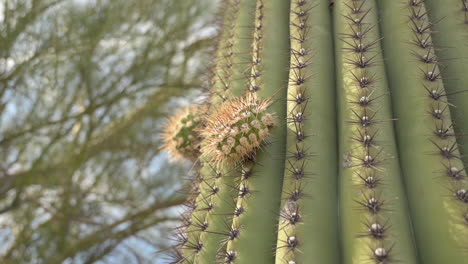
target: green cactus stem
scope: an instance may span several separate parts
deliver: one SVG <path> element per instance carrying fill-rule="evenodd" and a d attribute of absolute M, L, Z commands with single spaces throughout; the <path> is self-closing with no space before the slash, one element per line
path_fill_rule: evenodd
<path fill-rule="evenodd" d="M 468 178 L 466 172 L 468 148 L 467 94 L 468 86 L 468 1 L 462 0 L 224 0 L 224 15 L 218 47 L 214 59 L 210 106 L 203 115 L 179 116 L 178 127 L 165 135 L 175 151 L 197 150 L 195 168 L 197 172 L 184 218 L 186 223 L 180 234 L 174 264 L 301 264 L 310 263 L 333 264 L 419 264 L 468 263 Z"/>
<path fill-rule="evenodd" d="M 192 209 L 186 214 L 189 214 L 187 226 L 180 247 L 182 252 L 178 254 L 178 263 L 215 263 L 217 253 L 226 236 L 225 226 L 230 226 L 232 221 L 231 213 L 235 209 L 237 190 L 235 189 L 237 169 L 213 165 L 210 159 L 202 155 L 200 160 L 201 166 L 198 182 L 199 186 L 197 190 L 199 193 L 193 204 Z M 225 101 L 242 94 L 240 88 L 234 88 L 242 81 L 233 77 L 243 73 L 239 66 L 243 52 L 250 46 L 249 41 L 244 39 L 243 31 L 253 18 L 248 15 L 254 10 L 254 6 L 249 6 L 248 1 L 229 0 L 224 3 L 225 10 L 221 34 L 216 55 L 217 61 L 213 69 L 212 88 L 210 102 L 212 106 Z M 208 115 L 215 110 L 211 106 Z"/>
<path fill-rule="evenodd" d="M 251 263 L 266 264 L 274 262 L 274 256 L 272 250 L 276 245 L 276 226 L 280 202 L 280 198 L 284 167 L 283 157 L 285 146 L 285 126 L 280 123 L 271 130 L 271 140 L 251 163 L 256 163 L 251 170 L 249 164 L 243 166 L 248 173 L 243 176 L 240 185 L 237 206 L 243 210 L 242 214 L 234 218 L 233 226 L 240 231 L 238 237 L 229 241 L 224 263 L 233 263 L 246 264 Z M 289 53 L 289 12 L 289 1 L 268 1 L 258 0 L 256 8 L 256 19 L 252 57 L 255 67 L 252 68 L 250 82 L 252 95 L 260 99 L 275 98 L 270 108 L 276 114 L 279 120 L 285 120 L 285 105 L 286 91 L 285 87 L 288 79 L 288 56 L 284 55 Z"/>
<path fill-rule="evenodd" d="M 342 263 L 417 263 L 415 246 L 412 237 L 410 220 L 398 161 L 395 138 L 394 138 L 390 100 L 380 44 L 376 3 L 372 0 L 340 0 L 335 2 L 335 47 L 337 75 L 337 86 L 339 97 L 339 139 L 341 163 L 340 178 L 341 236 L 344 259 Z"/>
<path fill-rule="evenodd" d="M 449 263 L 453 264 L 466 263 L 467 255 L 462 248 L 468 242 L 468 227 L 464 221 L 468 201 L 463 193 L 467 191 L 467 180 L 454 135 L 449 107 L 445 95 L 445 90 L 431 38 L 431 24 L 428 18 L 423 0 L 407 0 L 403 1 L 379 1 L 379 8 L 382 15 L 381 20 L 382 32 L 384 36 L 383 45 L 394 111 L 397 118 L 396 129 L 401 166 L 402 166 L 418 250 L 422 263 L 429 264 Z"/>
<path fill-rule="evenodd" d="M 443 81 L 447 96 L 452 105 L 454 106 L 451 112 L 453 119 L 454 129 L 457 134 L 457 139 L 465 166 L 468 166 L 468 118 L 466 117 L 468 114 L 468 1 L 464 0 L 448 0 L 444 1 L 432 0 L 427 0 L 428 14 L 432 21 L 431 28 L 436 33 L 432 35 L 434 43 L 438 47 L 435 51 L 442 65 L 441 71 L 444 78 Z"/>
<path fill-rule="evenodd" d="M 281 208 L 278 226 L 278 239 L 276 247 L 276 263 L 318 263 L 329 264 L 340 263 L 340 255 L 337 251 L 338 245 L 337 214 L 336 206 L 337 202 L 336 181 L 337 177 L 335 128 L 334 77 L 333 51 L 331 19 L 328 9 L 328 1 L 312 1 L 292 0 L 291 4 L 290 17 L 290 40 L 291 44 L 287 106 L 287 146 Z"/>

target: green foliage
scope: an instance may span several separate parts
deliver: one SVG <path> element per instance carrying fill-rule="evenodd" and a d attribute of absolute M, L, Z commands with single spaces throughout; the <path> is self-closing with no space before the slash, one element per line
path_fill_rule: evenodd
<path fill-rule="evenodd" d="M 463 264 L 468 258 L 468 185 L 462 148 L 463 136 L 467 131 L 465 108 L 468 98 L 462 93 L 466 88 L 466 49 L 468 2 L 457 0 L 444 1 L 428 0 L 325 0 L 257 1 L 225 0 L 220 26 L 221 33 L 213 69 L 210 109 L 204 117 L 207 123 L 218 124 L 202 131 L 202 143 L 211 147 L 202 149 L 201 158 L 196 164 L 201 167 L 196 190 L 175 250 L 173 263 L 237 263 L 242 264 L 357 263 L 448 263 Z M 258 103 L 271 99 L 268 109 L 276 113 L 278 120 L 263 144 L 255 147 L 254 155 L 238 155 L 230 147 L 222 162 L 212 156 L 224 151 L 228 136 L 217 131 L 216 126 L 234 135 L 231 146 L 243 146 L 235 128 L 241 129 L 246 111 L 234 111 L 243 107 L 236 106 L 226 113 L 218 110 L 253 97 Z M 452 16 L 439 23 L 433 18 Z M 433 27 L 445 32 L 439 35 L 434 32 Z M 263 115 L 249 113 L 259 119 Z"/>

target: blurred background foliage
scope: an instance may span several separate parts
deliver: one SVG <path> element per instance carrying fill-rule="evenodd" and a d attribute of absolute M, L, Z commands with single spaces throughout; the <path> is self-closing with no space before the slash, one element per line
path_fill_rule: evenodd
<path fill-rule="evenodd" d="M 214 0 L 0 0 L 0 263 L 45 263 L 164 263 L 156 253 L 170 244 L 168 233 L 177 223 L 180 206 L 186 197 L 178 191 L 191 167 L 167 163 L 165 154 L 159 152 L 160 142 L 159 133 L 165 116 L 187 101 L 180 96 L 197 100 L 207 82 L 207 70 L 216 32 L 213 26 Z"/>

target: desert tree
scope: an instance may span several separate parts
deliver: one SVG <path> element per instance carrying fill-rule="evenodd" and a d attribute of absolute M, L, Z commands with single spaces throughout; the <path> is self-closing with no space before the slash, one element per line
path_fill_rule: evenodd
<path fill-rule="evenodd" d="M 177 191 L 181 186 L 180 179 L 188 173 L 189 166 L 166 164 L 164 154 L 160 152 L 160 128 L 164 118 L 173 107 L 185 103 L 177 97 L 188 94 L 196 100 L 206 82 L 206 65 L 203 61 L 211 52 L 216 29 L 208 27 L 213 1 L 138 0 L 0 0 L 0 255 L 0 263 L 93 263 L 98 261 L 134 263 L 148 263 L 154 252 L 166 246 L 165 233 L 172 228 L 177 220 L 175 213 L 186 197 Z"/>

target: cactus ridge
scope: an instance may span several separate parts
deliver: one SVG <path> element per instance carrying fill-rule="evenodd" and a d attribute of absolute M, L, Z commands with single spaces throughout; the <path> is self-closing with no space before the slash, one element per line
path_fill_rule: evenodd
<path fill-rule="evenodd" d="M 389 62 L 387 66 L 395 114 L 399 117 L 396 127 L 402 165 L 411 212 L 419 255 L 422 263 L 464 263 L 467 255 L 457 249 L 467 241 L 468 228 L 462 224 L 467 205 L 461 200 L 467 183 L 465 169 L 461 161 L 451 116 L 450 106 L 442 79 L 440 63 L 432 39 L 434 23 L 430 22 L 424 0 L 406 0 L 394 2 L 380 1 L 379 7 L 383 17 L 382 29 L 384 36 L 384 52 Z M 427 212 L 431 212 L 432 221 L 425 222 Z M 445 241 L 441 247 L 437 241 Z M 421 190 L 425 193 L 421 196 Z M 458 230 L 453 232 L 448 230 Z"/>
<path fill-rule="evenodd" d="M 335 146 L 334 107 L 334 78 L 333 52 L 331 22 L 329 11 L 329 2 L 321 0 L 295 0 L 290 3 L 289 21 L 290 37 L 289 75 L 287 91 L 287 116 L 286 120 L 287 140 L 281 205 L 279 214 L 276 249 L 276 263 L 307 263 L 313 260 L 318 263 L 340 263 L 340 256 L 337 252 L 337 231 L 329 226 L 337 226 L 337 213 L 333 206 L 337 204 L 336 185 L 336 156 L 333 150 Z"/>
<path fill-rule="evenodd" d="M 263 45 L 264 29 L 263 31 L 264 23 L 264 4 L 262 0 L 257 0 L 256 3 L 255 16 L 253 32 L 253 38 L 251 56 L 250 71 L 249 75 L 247 76 L 248 86 L 248 92 L 254 95 L 261 89 L 261 78 L 263 70 L 263 66 L 261 56 Z"/>
<path fill-rule="evenodd" d="M 178 240 L 174 248 L 173 259 L 173 263 L 196 263 L 200 262 L 200 256 L 203 250 L 208 251 L 212 247 L 212 243 L 205 243 L 206 237 L 202 235 L 213 226 L 213 222 L 207 222 L 211 211 L 223 210 L 219 209 L 221 202 L 216 201 L 219 196 L 225 199 L 229 194 L 229 187 L 220 180 L 228 177 L 221 177 L 223 172 L 207 161 L 202 158 L 196 166 L 200 168 L 200 172 L 195 178 L 193 184 L 198 185 L 189 197 L 188 202 L 187 210 L 184 214 L 183 220 L 184 224 L 177 231 L 186 235 L 179 235 Z M 220 27 L 221 33 L 217 44 L 215 64 L 212 68 L 211 91 L 211 104 L 216 104 L 226 100 L 230 97 L 230 93 L 233 71 L 233 63 L 234 57 L 236 23 L 240 6 L 239 0 L 227 0 L 223 2 L 225 12 L 221 15 L 220 19 L 221 23 Z M 212 106 L 208 111 L 212 112 Z"/>
<path fill-rule="evenodd" d="M 360 243 L 368 244 L 368 253 L 362 252 L 361 261 L 365 261 L 368 257 L 376 263 L 393 263 L 394 259 L 391 248 L 393 243 L 388 234 L 389 220 L 385 214 L 385 210 L 388 210 L 387 203 L 383 198 L 382 172 L 384 171 L 385 153 L 383 147 L 378 144 L 378 129 L 374 128 L 380 123 L 389 120 L 379 120 L 377 115 L 378 111 L 375 106 L 377 100 L 374 96 L 376 74 L 369 76 L 371 72 L 376 72 L 372 69 L 377 66 L 375 46 L 379 43 L 380 39 L 372 39 L 371 35 L 374 25 L 371 16 L 374 11 L 368 6 L 368 1 L 360 0 L 358 1 L 343 1 L 345 11 L 341 13 L 348 27 L 341 39 L 343 43 L 343 63 L 352 66 L 349 70 L 353 78 L 345 89 L 350 89 L 351 101 L 349 109 L 352 113 L 351 119 L 346 120 L 348 124 L 352 125 L 354 134 L 348 140 L 352 142 L 348 151 L 348 161 L 347 168 L 353 170 L 355 180 L 351 183 L 360 190 L 357 197 L 353 198 L 356 204 L 355 209 L 361 212 L 360 217 L 365 219 L 358 236 L 361 240 L 356 241 L 355 247 L 364 247 Z"/>
<path fill-rule="evenodd" d="M 427 50 L 427 53 L 423 54 L 415 52 L 413 54 L 424 59 L 429 55 L 436 58 L 429 62 L 423 61 L 428 65 L 426 70 L 422 70 L 422 76 L 426 84 L 425 89 L 429 91 L 429 97 L 431 101 L 427 112 L 436 124 L 436 129 L 435 134 L 440 140 L 429 139 L 435 148 L 433 153 L 439 156 L 444 169 L 443 173 L 448 176 L 449 183 L 448 183 L 450 191 L 458 203 L 465 204 L 458 209 L 461 222 L 465 219 L 468 202 L 467 196 L 468 183 L 465 168 L 460 162 L 461 158 L 459 151 L 455 133 L 451 122 L 449 105 L 451 104 L 446 100 L 441 100 L 434 94 L 442 94 L 445 92 L 439 91 L 441 84 L 433 84 L 437 82 L 442 83 L 441 73 L 433 45 L 422 46 L 420 39 L 429 39 L 431 31 L 422 30 L 431 26 L 427 13 L 417 18 L 412 16 L 413 30 L 417 33 L 415 37 L 420 48 Z M 414 13 L 417 7 L 424 4 L 422 0 L 421 2 L 409 4 Z M 462 2 L 466 8 L 466 1 L 462 1 Z M 468 225 L 464 228 L 468 231 Z M 431 63 L 434 66 L 430 67 Z"/>
<path fill-rule="evenodd" d="M 221 21 L 219 38 L 217 45 L 215 63 L 212 68 L 211 91 L 211 103 L 214 104 L 227 100 L 229 97 L 229 90 L 233 87 L 231 82 L 233 73 L 235 52 L 234 48 L 236 41 L 236 37 L 235 33 L 236 27 L 236 21 L 239 14 L 240 4 L 240 0 L 226 0 L 221 3 L 223 3 L 221 10 L 225 10 L 221 17 Z"/>
<path fill-rule="evenodd" d="M 224 232 L 225 228 L 230 226 L 232 220 L 231 215 L 231 211 L 234 210 L 235 204 L 234 198 L 237 191 L 233 186 L 236 180 L 231 174 L 235 171 L 229 171 L 225 169 L 221 172 L 217 171 L 215 179 L 213 181 L 213 185 L 209 187 L 209 191 L 213 194 L 210 198 L 210 203 L 212 206 L 206 214 L 203 222 L 206 227 L 200 234 L 200 241 L 202 241 L 204 245 L 203 249 L 199 252 L 197 259 L 199 263 L 213 263 L 216 259 L 217 252 L 224 247 L 227 238 L 236 235 L 234 228 L 228 232 Z"/>
<path fill-rule="evenodd" d="M 442 81 L 439 63 L 431 37 L 431 24 L 429 20 L 427 12 L 421 13 L 421 11 L 424 7 L 424 0 L 410 0 L 409 5 L 412 14 L 416 13 L 420 15 L 410 17 L 412 24 L 412 29 L 415 33 L 413 39 L 413 43 L 418 46 L 418 50 L 414 50 L 412 54 L 423 62 L 427 66 L 420 68 L 422 82 L 424 83 L 424 89 L 428 92 L 429 98 L 427 113 L 434 122 L 436 139 L 429 139 L 432 144 L 435 148 L 432 154 L 438 155 L 443 168 L 442 174 L 446 174 L 450 191 L 455 198 L 460 203 L 468 203 L 466 196 L 468 185 L 465 169 L 460 162 L 461 157 L 459 153 L 456 137 L 450 117 L 450 103 L 446 100 L 441 100 L 438 95 L 446 94 Z M 462 206 L 458 213 L 463 221 L 465 213 Z M 429 61 L 425 60 L 426 57 L 434 58 Z M 464 206 L 465 211 L 468 207 Z"/>
<path fill-rule="evenodd" d="M 251 101 L 255 102 L 257 99 L 256 93 L 261 89 L 262 67 L 263 67 L 262 63 L 261 54 L 263 46 L 263 39 L 264 29 L 263 25 L 264 21 L 264 5 L 262 0 L 257 0 L 255 4 L 253 35 L 252 40 L 252 57 L 250 67 L 246 70 L 250 73 L 247 75 L 246 98 Z M 239 214 L 234 213 L 232 228 L 238 229 L 240 234 L 241 230 L 237 227 L 243 226 L 242 221 L 250 196 L 253 195 L 253 190 L 249 183 L 249 179 L 253 176 L 252 171 L 256 164 L 254 160 L 244 160 L 241 166 L 243 172 L 238 185 L 238 197 L 235 211 L 241 213 Z M 219 252 L 219 259 L 221 263 L 237 263 L 239 253 L 236 245 L 240 237 L 239 235 L 235 237 L 230 237 L 227 243 L 227 249 L 223 252 Z M 261 111 L 264 111 L 269 104 L 269 101 Z M 247 158 L 253 158 L 255 155 L 248 155 Z"/>
<path fill-rule="evenodd" d="M 246 91 L 244 80 L 244 66 L 247 62 L 245 52 L 252 44 L 252 39 L 247 36 L 254 18 L 252 13 L 255 7 L 254 2 L 243 0 L 233 2 L 238 6 L 237 13 L 228 46 L 231 50 L 227 53 L 230 58 L 228 64 L 230 70 L 229 79 L 222 82 L 225 87 L 222 91 L 222 98 L 212 98 L 212 102 L 222 101 L 222 106 L 212 108 L 205 119 L 207 129 L 202 129 L 201 134 L 205 137 L 206 145 L 202 146 L 202 158 L 211 168 L 216 170 L 216 177 L 213 183 L 218 191 L 211 199 L 212 208 L 205 216 L 205 223 L 209 226 L 199 234 L 204 246 L 197 256 L 197 262 L 206 263 L 223 262 L 224 256 L 221 252 L 226 252 L 226 258 L 235 258 L 235 254 L 230 254 L 226 250 L 228 241 L 235 239 L 239 235 L 240 229 L 233 221 L 235 214 L 240 215 L 241 209 L 236 208 L 238 193 L 240 184 L 239 180 L 245 171 L 241 164 L 252 155 L 269 134 L 268 130 L 273 124 L 273 115 L 266 112 L 266 108 L 269 104 L 268 100 L 257 100 L 243 95 Z M 225 140 L 220 141 L 216 139 L 220 134 L 227 132 Z M 226 147 L 230 147 L 234 151 L 226 155 Z M 230 122 L 238 117 L 243 117 L 234 122 Z M 221 153 L 216 149 L 219 145 Z M 222 132 L 219 128 L 225 128 Z M 235 142 L 232 146 L 232 138 Z"/>
<path fill-rule="evenodd" d="M 245 172 L 241 177 L 236 211 L 240 210 L 242 214 L 235 214 L 233 225 L 242 227 L 238 236 L 234 239 L 229 241 L 227 249 L 224 253 L 224 263 L 271 263 L 274 257 L 271 251 L 276 241 L 275 230 L 276 216 L 280 201 L 279 195 L 281 188 L 283 165 L 274 161 L 274 157 L 268 156 L 268 153 L 283 153 L 285 128 L 279 125 L 271 129 L 271 136 L 272 140 L 262 146 L 262 150 L 254 158 L 243 163 L 242 167 Z M 263 100 L 277 96 L 282 99 L 286 91 L 281 87 L 288 80 L 284 70 L 287 66 L 287 61 L 282 57 L 287 51 L 289 46 L 285 38 L 288 36 L 287 23 L 287 18 L 284 14 L 284 10 L 289 10 L 289 3 L 281 1 L 269 1 L 257 0 L 256 4 L 252 49 L 250 74 L 247 74 L 248 93 L 256 100 Z M 285 119 L 284 109 L 280 102 L 273 100 L 269 108 L 276 113 L 278 120 Z M 231 256 L 235 256 L 234 260 Z"/>
<path fill-rule="evenodd" d="M 185 261 L 189 263 L 196 263 L 200 251 L 204 248 L 204 244 L 201 238 L 201 234 L 209 227 L 209 223 L 205 222 L 206 215 L 213 209 L 214 205 L 212 202 L 212 197 L 216 195 L 217 189 L 214 184 L 214 180 L 210 179 L 206 179 L 202 176 L 200 180 L 199 187 L 200 192 L 195 201 L 195 207 L 190 216 L 189 224 L 186 228 L 187 239 L 181 247 Z M 206 166 L 203 165 L 201 175 L 209 175 Z"/>
<path fill-rule="evenodd" d="M 308 0 L 292 0 L 289 17 L 290 39 L 290 57 L 289 76 L 287 92 L 287 150 L 283 183 L 281 208 L 279 213 L 278 236 L 276 246 L 276 263 L 302 263 L 302 259 L 306 259 L 316 251 L 305 251 L 304 245 L 311 236 L 305 231 L 314 226 L 308 223 L 316 220 L 307 207 L 313 206 L 310 201 L 313 195 L 311 187 L 314 173 L 309 162 L 316 154 L 312 152 L 311 147 L 315 142 L 310 130 L 312 121 L 311 117 L 315 114 L 315 109 L 311 109 L 310 102 L 310 90 L 315 88 L 310 67 L 313 62 L 313 52 L 310 45 L 311 32 L 313 32 L 312 13 L 317 4 L 324 4 Z"/>
<path fill-rule="evenodd" d="M 468 69 L 468 61 L 465 56 L 459 54 L 468 54 L 468 47 L 466 44 L 468 40 L 468 23 L 467 2 L 463 0 L 452 0 L 444 2 L 436 1 L 425 1 L 429 11 L 428 14 L 432 21 L 438 21 L 431 24 L 435 33 L 432 36 L 434 43 L 441 48 L 434 50 L 442 64 L 441 71 L 444 78 L 444 87 L 446 91 L 446 100 L 450 101 L 452 109 L 451 115 L 453 119 L 454 128 L 459 146 L 459 151 L 461 154 L 461 158 L 465 165 L 468 166 L 468 137 L 466 137 L 466 131 L 468 131 L 468 123 L 465 117 L 468 112 L 468 105 L 466 102 L 468 95 L 466 85 L 468 78 L 466 73 Z"/>
<path fill-rule="evenodd" d="M 343 156 L 343 167 L 340 174 L 341 180 L 341 197 L 342 239 L 345 263 L 417 263 L 416 254 L 411 235 L 411 225 L 406 216 L 407 206 L 395 150 L 394 136 L 391 132 L 393 121 L 388 94 L 385 71 L 380 43 L 381 39 L 377 25 L 377 14 L 375 1 L 365 0 L 337 1 L 335 18 L 336 36 L 338 44 L 337 49 L 338 88 L 340 92 L 341 113 L 339 115 L 343 123 L 340 130 L 341 152 Z"/>

